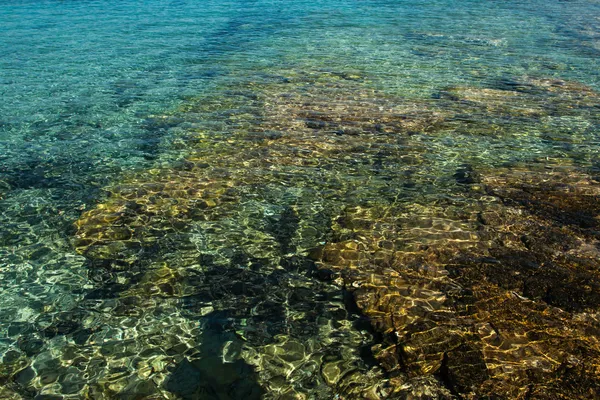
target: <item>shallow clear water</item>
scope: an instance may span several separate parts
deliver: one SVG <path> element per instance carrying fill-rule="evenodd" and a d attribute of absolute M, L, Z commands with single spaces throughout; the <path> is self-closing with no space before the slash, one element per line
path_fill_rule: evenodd
<path fill-rule="evenodd" d="M 596 1 L 297 1 L 148 1 L 13 1 L 0 4 L 0 387 L 1 398 L 362 398 L 449 398 L 462 395 L 537 396 L 555 385 L 575 397 L 594 397 L 597 366 L 600 301 L 593 295 L 600 284 L 597 214 L 600 128 L 600 4 Z M 505 316 L 512 313 L 534 325 L 526 328 Z M 585 378 L 574 384 L 563 364 Z M 564 325 L 566 340 L 550 330 Z M 555 316 L 549 320 L 531 317 L 536 313 Z"/>

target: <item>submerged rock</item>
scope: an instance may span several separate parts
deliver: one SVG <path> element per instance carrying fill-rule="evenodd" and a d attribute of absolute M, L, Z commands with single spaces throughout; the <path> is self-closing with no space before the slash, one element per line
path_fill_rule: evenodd
<path fill-rule="evenodd" d="M 587 207 L 600 186 L 584 174 L 509 170 L 498 170 L 482 176 L 487 191 L 500 201 L 484 203 L 479 220 L 483 225 L 471 225 L 471 242 L 456 242 L 450 231 L 440 231 L 440 240 L 408 252 L 396 245 L 405 242 L 410 224 L 399 222 L 398 213 L 374 211 L 370 214 L 385 217 L 365 218 L 366 209 L 353 217 L 345 216 L 337 227 L 340 237 L 355 237 L 356 242 L 331 242 L 314 255 L 323 267 L 339 269 L 348 290 L 352 291 L 358 307 L 369 318 L 374 329 L 383 334 L 383 342 L 372 349 L 379 362 L 388 372 L 403 371 L 415 376 L 431 375 L 438 377 L 453 393 L 468 397 L 497 396 L 516 398 L 532 393 L 543 393 L 543 387 L 552 387 L 558 398 L 567 398 L 573 390 L 565 381 L 564 366 L 574 362 L 586 382 L 598 381 L 599 327 L 596 317 L 600 304 L 597 300 L 600 255 L 594 247 L 596 242 L 595 221 L 599 218 L 595 207 Z M 584 398 L 598 396 L 596 384 L 589 384 L 585 391 L 576 390 Z M 528 207 L 540 198 L 538 193 L 544 193 L 545 206 Z M 577 210 L 586 214 L 588 222 L 583 225 Z M 472 218 L 465 209 L 464 220 Z"/>
<path fill-rule="evenodd" d="M 132 173 L 108 190 L 108 198 L 77 221 L 75 248 L 88 259 L 99 287 L 87 301 L 111 304 L 113 316 L 132 329 L 99 332 L 98 320 L 73 327 L 91 334 L 80 340 L 92 342 L 129 335 L 138 355 L 120 348 L 92 393 L 116 395 L 136 386 L 137 379 L 110 375 L 131 367 L 122 360 L 155 363 L 138 371 L 154 380 L 145 393 L 163 390 L 181 398 L 209 397 L 326 398 L 535 398 L 551 391 L 559 398 L 598 396 L 599 352 L 598 185 L 573 159 L 548 158 L 544 164 L 533 158 L 522 160 L 521 139 L 533 147 L 549 139 L 536 133 L 547 128 L 550 116 L 597 123 L 592 112 L 599 97 L 594 92 L 568 82 L 526 79 L 519 85 L 497 88 L 448 88 L 432 101 L 402 99 L 369 89 L 362 79 L 292 79 L 269 85 L 235 89 L 218 104 L 192 103 L 180 111 L 179 119 L 214 120 L 216 132 L 191 124 L 188 154 L 174 166 Z M 480 140 L 492 145 L 498 136 L 515 148 L 497 159 L 468 146 Z M 176 321 L 163 332 L 152 321 L 166 312 Z M 153 335 L 136 338 L 136 320 Z"/>

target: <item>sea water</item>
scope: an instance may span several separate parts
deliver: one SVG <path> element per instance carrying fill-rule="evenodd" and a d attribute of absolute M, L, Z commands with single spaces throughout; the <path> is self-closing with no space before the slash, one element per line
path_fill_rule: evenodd
<path fill-rule="evenodd" d="M 456 396 L 488 381 L 463 379 L 445 360 L 472 340 L 445 345 L 410 341 L 433 328 L 406 328 L 444 319 L 435 313 L 460 308 L 452 290 L 475 290 L 447 266 L 453 262 L 411 255 L 435 251 L 491 258 L 487 249 L 516 249 L 539 258 L 544 251 L 502 237 L 516 222 L 497 223 L 488 233 L 490 207 L 504 220 L 526 221 L 537 218 L 578 243 L 552 252 L 598 262 L 596 225 L 577 223 L 579 213 L 597 219 L 593 206 L 578 208 L 558 200 L 542 215 L 546 203 L 521 197 L 548 181 L 550 200 L 565 191 L 597 200 L 600 88 L 600 4 L 596 1 L 272 1 L 21 1 L 0 3 L 0 398 L 322 398 L 370 396 Z M 554 297 L 548 283 L 544 293 L 526 291 L 528 282 L 515 284 L 492 280 L 494 287 L 581 319 L 597 318 L 598 304 L 591 296 L 570 306 Z M 543 360 L 544 350 L 531 344 L 517 361 L 550 375 L 559 368 Z M 496 356 L 486 347 L 477 350 L 490 382 L 502 380 L 489 372 L 516 360 Z M 446 326 L 444 335 L 461 337 L 494 324 L 494 316 L 481 317 L 481 309 L 459 334 Z M 587 277 L 595 289 L 597 270 L 573 266 Z M 401 299 L 383 305 L 377 300 L 394 292 Z M 377 322 L 381 315 L 395 315 L 404 322 Z M 521 226 L 514 235 L 540 237 Z M 596 351 L 590 338 L 585 351 Z M 583 265 L 579 258 L 564 265 Z M 417 351 L 430 345 L 442 349 Z M 387 347 L 402 349 L 386 355 Z"/>

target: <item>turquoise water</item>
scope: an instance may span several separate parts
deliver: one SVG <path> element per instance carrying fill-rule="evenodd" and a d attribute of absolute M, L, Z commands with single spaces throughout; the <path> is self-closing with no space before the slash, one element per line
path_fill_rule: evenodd
<path fill-rule="evenodd" d="M 344 262 L 311 256 L 318 247 L 374 236 L 403 242 L 397 251 L 410 253 L 467 242 L 476 247 L 497 240 L 480 234 L 476 214 L 486 215 L 487 206 L 511 196 L 492 188 L 497 179 L 491 170 L 526 171 L 523 180 L 585 186 L 586 195 L 597 196 L 600 131 L 600 4 L 596 1 L 252 1 L 149 1 L 7 1 L 0 4 L 0 291 L 0 398 L 24 398 L 354 398 L 369 391 L 383 398 L 437 390 L 438 396 L 458 396 L 469 391 L 426 369 L 390 368 L 372 348 L 386 342 L 390 331 L 379 327 L 347 276 Z M 533 294 L 531 299 L 575 313 L 599 315 L 593 300 L 576 310 Z M 571 235 L 597 249 L 597 233 L 574 231 Z M 341 221 L 354 218 L 385 222 L 365 229 Z M 599 255 L 591 250 L 581 257 L 596 262 Z M 568 178 L 534 174 L 564 171 Z M 374 259 L 358 266 L 371 272 Z M 312 142 L 314 132 L 324 132 L 324 138 Z M 398 132 L 398 140 L 382 137 Z"/>

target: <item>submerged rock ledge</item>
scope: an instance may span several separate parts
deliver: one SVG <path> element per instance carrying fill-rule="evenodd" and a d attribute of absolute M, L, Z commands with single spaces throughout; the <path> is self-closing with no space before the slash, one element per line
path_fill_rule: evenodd
<path fill-rule="evenodd" d="M 93 352 L 59 356 L 94 373 L 79 393 L 92 399 L 139 395 L 149 398 L 197 398 L 203 394 L 221 398 L 457 398 L 595 398 L 600 396 L 600 300 L 599 193 L 595 151 L 584 140 L 585 134 L 598 127 L 599 94 L 578 84 L 556 80 L 525 78 L 491 88 L 444 88 L 430 100 L 398 98 L 370 88 L 365 80 L 332 74 L 300 74 L 277 81 L 232 89 L 226 98 L 198 100 L 159 121 L 174 119 L 190 138 L 184 145 L 187 155 L 177 162 L 151 170 L 132 172 L 107 189 L 107 200 L 83 214 L 76 224 L 75 247 L 89 260 L 90 276 L 97 284 L 85 300 L 108 312 L 80 318 L 89 335 L 80 338 Z M 26 365 L 14 363 L 18 378 L 11 385 L 18 386 Z M 561 146 L 571 146 L 573 158 L 562 157 Z M 150 321 L 165 312 L 173 317 L 168 321 Z M 205 120 L 220 121 L 218 127 L 205 125 Z M 109 360 L 100 366 L 96 352 Z M 498 139 L 507 145 L 504 150 L 496 146 Z M 29 384 L 42 388 L 41 379 Z"/>

